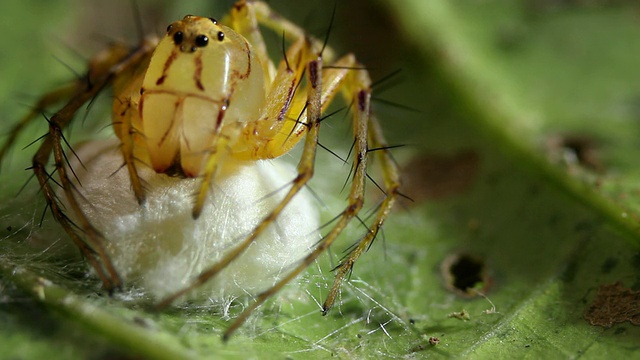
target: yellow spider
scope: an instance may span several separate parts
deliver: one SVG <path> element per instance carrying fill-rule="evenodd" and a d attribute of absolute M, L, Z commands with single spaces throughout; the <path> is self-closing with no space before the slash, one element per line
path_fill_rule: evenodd
<path fill-rule="evenodd" d="M 113 124 L 130 181 L 133 196 L 144 207 L 146 193 L 140 175 L 140 168 L 149 167 L 159 173 L 201 180 L 192 211 L 195 220 L 200 215 L 221 165 L 230 162 L 250 162 L 278 157 L 288 152 L 304 138 L 304 146 L 297 168 L 297 175 L 283 198 L 247 237 L 241 241 L 219 261 L 196 277 L 190 285 L 160 302 L 157 308 L 162 308 L 214 277 L 245 252 L 260 234 L 277 219 L 284 209 L 314 174 L 314 162 L 322 113 L 340 91 L 352 106 L 353 150 L 352 178 L 347 204 L 330 231 L 281 279 L 257 296 L 225 333 L 225 339 L 243 323 L 252 311 L 313 263 L 333 242 L 363 206 L 369 153 L 371 149 L 383 173 L 385 195 L 366 234 L 336 268 L 335 281 L 323 305 L 324 315 L 332 307 L 342 282 L 362 253 L 369 247 L 388 215 L 398 194 L 399 176 L 377 121 L 370 113 L 371 81 L 368 73 L 351 54 L 335 59 L 331 49 L 270 9 L 267 4 L 257 1 L 238 1 L 222 21 L 189 15 L 171 24 L 161 39 L 150 37 L 134 48 L 116 44 L 92 58 L 85 78 L 44 96 L 31 113 L 15 126 L 6 144 L 0 151 L 0 158 L 4 155 L 24 126 L 44 108 L 61 101 L 67 103 L 48 120 L 50 129 L 33 158 L 33 169 L 54 216 L 79 248 L 109 291 L 121 287 L 122 281 L 105 248 L 105 239 L 82 211 L 78 201 L 78 192 L 65 161 L 63 132 L 79 109 L 109 85 L 114 89 Z M 276 68 L 269 56 L 258 25 L 264 26 L 286 37 L 292 44 Z M 45 170 L 52 154 L 57 175 L 65 197 L 65 211 L 73 212 L 73 223 L 65 213 L 52 186 L 52 174 Z"/>

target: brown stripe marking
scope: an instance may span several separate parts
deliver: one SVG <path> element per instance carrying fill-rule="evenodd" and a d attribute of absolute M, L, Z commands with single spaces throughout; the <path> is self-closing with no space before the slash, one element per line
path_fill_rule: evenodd
<path fill-rule="evenodd" d="M 249 45 L 249 44 L 245 39 L 245 44 L 247 55 L 248 66 L 247 71 L 245 75 L 245 77 L 248 77 L 250 75 L 251 71 L 251 51 Z"/>
<path fill-rule="evenodd" d="M 279 114 L 276 120 L 281 121 L 285 116 L 291 104 L 291 102 L 293 98 L 294 92 L 297 87 L 296 85 L 296 81 L 295 77 L 292 81 L 291 85 L 288 90 L 287 99 L 284 105 L 281 109 Z"/>
<path fill-rule="evenodd" d="M 166 94 L 178 97 L 182 97 L 186 98 L 189 97 L 193 97 L 199 99 L 217 104 L 221 102 L 220 101 L 204 95 L 198 93 L 178 91 L 172 90 L 155 89 L 151 90 L 146 90 L 144 96 L 148 96 L 156 94 Z"/>
<path fill-rule="evenodd" d="M 247 54 L 247 57 L 248 65 L 245 73 L 243 74 L 236 70 L 233 71 L 233 76 L 241 80 L 246 79 L 250 76 L 252 70 L 251 65 L 251 52 L 249 43 L 245 40 L 245 50 Z M 235 80 L 234 83 L 235 85 Z"/>
<path fill-rule="evenodd" d="M 184 102 L 184 99 L 178 99 L 175 104 L 174 111 L 174 116 L 171 117 L 171 121 L 168 128 L 161 138 L 158 144 L 158 146 L 162 146 L 162 144 L 163 144 L 174 127 L 178 113 L 181 109 Z"/>
<path fill-rule="evenodd" d="M 174 49 L 171 54 L 168 58 L 164 65 L 163 70 L 162 76 L 156 81 L 156 85 L 162 85 L 165 80 L 167 76 L 168 72 L 169 69 L 174 60 L 176 59 L 178 54 Z"/>
<path fill-rule="evenodd" d="M 224 99 L 223 102 L 222 106 L 220 108 L 216 121 L 216 125 L 215 127 L 216 133 L 219 133 L 222 123 L 224 117 L 228 108 L 229 103 L 229 99 Z"/>
<path fill-rule="evenodd" d="M 194 79 L 196 86 L 199 90 L 204 91 L 204 87 L 201 81 L 203 67 L 202 58 L 201 52 L 196 55 L 194 60 L 195 62 L 196 67 L 194 75 Z"/>
<path fill-rule="evenodd" d="M 363 112 L 366 110 L 368 101 L 368 94 L 366 90 L 360 90 L 357 95 L 358 103 L 358 107 L 361 112 Z"/>
<path fill-rule="evenodd" d="M 309 79 L 311 86 L 315 89 L 318 85 L 319 65 L 318 61 L 311 61 L 309 64 Z"/>

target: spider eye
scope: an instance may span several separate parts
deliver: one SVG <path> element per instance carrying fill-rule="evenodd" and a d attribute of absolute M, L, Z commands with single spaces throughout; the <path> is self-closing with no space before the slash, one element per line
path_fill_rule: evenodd
<path fill-rule="evenodd" d="M 176 45 L 180 45 L 182 43 L 183 39 L 183 33 L 180 31 L 179 31 L 175 33 L 173 37 L 174 42 Z"/>
<path fill-rule="evenodd" d="M 207 45 L 209 40 L 207 36 L 203 35 L 199 35 L 195 38 L 195 42 L 196 46 L 201 47 L 203 47 Z"/>
<path fill-rule="evenodd" d="M 218 23 L 216 19 L 212 18 L 209 18 L 209 20 L 211 20 L 214 25 Z"/>
<path fill-rule="evenodd" d="M 173 27 L 173 24 L 169 24 L 171 25 L 168 25 L 167 30 L 167 32 L 170 32 Z"/>
<path fill-rule="evenodd" d="M 218 31 L 217 37 L 219 41 L 223 41 L 224 39 L 224 34 L 221 30 L 219 33 Z"/>

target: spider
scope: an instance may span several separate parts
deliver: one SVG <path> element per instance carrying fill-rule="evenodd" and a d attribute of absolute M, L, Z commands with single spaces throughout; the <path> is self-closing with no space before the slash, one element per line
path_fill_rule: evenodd
<path fill-rule="evenodd" d="M 370 108 L 372 83 L 368 73 L 352 54 L 337 58 L 326 43 L 307 35 L 303 29 L 274 12 L 267 4 L 259 1 L 240 0 L 223 20 L 189 15 L 169 25 L 163 38 L 148 37 L 135 47 L 115 44 L 99 53 L 91 60 L 84 78 L 45 95 L 25 118 L 14 126 L 6 143 L 0 150 L 1 159 L 23 128 L 43 109 L 60 102 L 66 104 L 47 120 L 49 128 L 33 158 L 32 167 L 51 212 L 93 268 L 107 290 L 112 291 L 122 286 L 122 280 L 105 247 L 105 239 L 82 210 L 72 168 L 68 163 L 63 132 L 79 109 L 107 87 L 113 88 L 112 122 L 132 190 L 131 194 L 143 208 L 148 194 L 140 173 L 143 168 L 182 178 L 197 178 L 199 183 L 192 209 L 192 217 L 197 220 L 207 203 L 207 194 L 215 190 L 214 181 L 223 164 L 276 158 L 287 153 L 299 142 L 304 142 L 296 175 L 280 201 L 245 238 L 240 241 L 216 263 L 202 272 L 187 286 L 159 302 L 156 307 L 161 309 L 213 278 L 245 252 L 265 229 L 277 219 L 314 174 L 314 164 L 323 112 L 340 91 L 351 105 L 353 136 L 351 181 L 346 205 L 336 218 L 333 226 L 288 273 L 267 289 L 258 294 L 224 333 L 225 340 L 240 326 L 255 309 L 303 271 L 331 246 L 349 222 L 356 217 L 363 206 L 369 155 L 374 156 L 382 172 L 384 196 L 366 233 L 335 268 L 335 279 L 321 310 L 325 315 L 333 305 L 342 283 L 362 253 L 370 246 L 389 214 L 399 193 L 399 174 L 376 118 L 372 116 Z M 259 26 L 263 26 L 283 35 L 291 44 L 277 66 L 270 60 Z M 58 184 L 65 199 L 63 206 L 52 184 Z M 54 164 L 53 173 L 46 170 L 52 156 Z"/>

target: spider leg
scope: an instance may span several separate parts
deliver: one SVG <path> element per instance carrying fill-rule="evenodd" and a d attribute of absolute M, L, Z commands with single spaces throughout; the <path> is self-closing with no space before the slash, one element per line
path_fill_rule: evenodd
<path fill-rule="evenodd" d="M 356 170 L 349 199 L 350 206 L 356 202 L 353 191 L 358 176 L 357 172 L 360 160 L 367 158 L 358 152 L 358 143 L 367 138 L 367 130 L 371 148 L 382 148 L 374 153 L 379 162 L 383 173 L 385 197 L 382 202 L 374 220 L 366 235 L 360 240 L 358 244 L 336 268 L 336 276 L 331 289 L 323 305 L 323 314 L 327 313 L 334 303 L 344 278 L 349 274 L 354 264 L 362 254 L 369 248 L 393 207 L 398 194 L 400 183 L 399 171 L 396 164 L 392 159 L 378 121 L 367 110 L 365 126 L 359 125 L 357 113 L 353 126 L 354 130 L 356 151 L 358 155 L 355 166 Z M 355 98 L 359 107 L 365 106 L 362 96 L 366 97 L 366 107 L 369 109 L 371 81 L 368 73 L 362 65 L 358 63 L 353 55 L 349 54 L 331 64 L 331 69 L 324 69 L 326 75 L 323 79 L 321 100 L 322 112 L 330 104 L 338 89 L 344 86 L 347 98 Z M 295 143 L 288 140 L 291 134 L 299 133 L 299 128 L 306 123 L 300 120 L 291 130 L 287 131 L 289 127 L 285 126 L 265 148 L 262 156 L 267 158 L 279 156 L 283 153 L 289 151 L 292 146 L 286 143 Z M 285 20 L 278 17 L 266 4 L 256 2 L 257 12 L 262 18 L 266 20 L 271 28 L 288 28 L 292 25 Z M 282 280 L 282 286 L 297 276 L 296 271 L 301 272 L 318 256 L 311 253 L 303 262 L 287 279 Z M 339 222 L 323 241 L 328 243 L 327 248 L 342 231 L 346 225 Z M 351 218 L 360 211 L 350 211 L 348 206 L 342 214 L 352 212 Z M 270 294 L 266 294 L 263 301 L 279 289 L 275 289 Z M 366 164 L 362 167 L 366 172 Z M 357 93 L 352 96 L 349 92 Z M 365 141 L 365 150 L 368 148 Z M 354 74 L 349 77 L 350 72 Z M 282 139 L 285 134 L 286 138 Z"/>
<path fill-rule="evenodd" d="M 102 245 L 103 240 L 101 235 L 88 221 L 80 211 L 75 200 L 74 188 L 67 174 L 61 141 L 62 133 L 61 121 L 55 115 L 50 121 L 49 133 L 33 158 L 33 170 L 38 180 L 47 203 L 51 210 L 53 215 L 90 263 L 95 269 L 105 288 L 110 292 L 121 285 L 121 280 Z M 62 206 L 49 182 L 50 178 L 45 168 L 53 151 L 55 167 L 60 179 L 60 183 L 72 209 L 78 218 L 79 224 L 75 224 L 62 210 Z M 78 227 L 85 233 L 86 239 L 80 236 L 73 227 Z"/>
<path fill-rule="evenodd" d="M 363 238 L 359 241 L 357 245 L 339 265 L 335 268 L 336 274 L 334 282 L 326 299 L 323 305 L 323 315 L 326 315 L 333 305 L 338 294 L 343 281 L 351 271 L 354 264 L 363 253 L 370 247 L 393 207 L 398 195 L 400 184 L 400 178 L 399 171 L 396 164 L 393 160 L 382 133 L 379 123 L 375 117 L 370 115 L 368 129 L 371 148 L 380 148 L 374 155 L 380 164 L 383 174 L 384 188 L 385 196 L 376 214 L 374 221 Z"/>
<path fill-rule="evenodd" d="M 297 139 L 304 134 L 308 127 L 306 117 L 302 110 L 309 104 L 297 103 L 294 101 L 289 112 L 293 114 L 302 113 L 302 117 L 295 119 L 290 119 L 281 126 L 275 133 L 271 135 L 271 140 L 264 146 L 254 152 L 255 158 L 276 158 L 290 151 L 297 144 Z M 350 78 L 350 73 L 353 72 L 357 65 L 355 57 L 351 54 L 348 54 L 331 64 L 331 69 L 324 68 L 322 78 L 322 88 L 320 96 L 321 110 L 323 112 L 327 109 L 337 94 Z M 351 98 L 351 94 L 347 94 L 347 97 Z"/>
<path fill-rule="evenodd" d="M 224 18 L 222 22 L 228 25 L 244 37 L 251 43 L 256 56 L 260 58 L 265 76 L 268 83 L 272 81 L 275 75 L 276 70 L 268 54 L 267 47 L 263 37 L 258 26 L 258 20 L 253 6 L 248 6 L 243 2 L 237 2 L 232 8 L 228 15 Z"/>
<path fill-rule="evenodd" d="M 121 116 L 119 125 L 121 144 L 121 152 L 123 156 L 124 162 L 128 172 L 134 194 L 139 204 L 144 204 L 145 200 L 145 193 L 143 188 L 142 181 L 138 173 L 135 162 L 135 157 L 134 152 L 136 148 L 136 138 L 140 136 L 138 129 L 134 127 L 134 122 L 133 117 L 138 116 L 137 106 L 132 103 L 130 99 L 127 99 L 125 105 L 127 108 L 126 112 Z M 116 127 L 114 123 L 114 131 Z"/>
<path fill-rule="evenodd" d="M 267 51 L 266 45 L 260 31 L 258 25 L 262 25 L 283 36 L 287 39 L 294 42 L 305 38 L 312 43 L 313 47 L 322 48 L 323 44 L 318 39 L 310 38 L 301 27 L 290 21 L 271 9 L 269 5 L 263 1 L 247 0 L 240 0 L 235 3 L 228 16 L 224 18 L 222 22 L 229 25 L 236 31 L 250 41 L 261 60 L 265 69 L 265 74 L 269 74 L 269 79 L 273 79 L 275 71 Z M 331 62 L 335 58 L 333 50 L 327 47 L 322 52 L 325 62 Z"/>
<path fill-rule="evenodd" d="M 285 37 L 291 40 L 307 37 L 309 37 L 302 28 L 296 24 L 285 18 L 270 8 L 270 7 L 266 2 L 249 0 L 244 0 L 239 2 L 242 6 L 247 6 L 252 8 L 252 12 L 255 13 L 258 23 L 272 30 L 278 34 L 284 34 Z M 328 63 L 335 59 L 334 51 L 329 47 L 325 47 L 323 43 L 317 39 L 310 39 L 312 42 L 314 47 L 323 48 L 322 53 L 324 60 Z"/>
<path fill-rule="evenodd" d="M 399 191 L 400 181 L 398 169 L 390 154 L 379 124 L 376 118 L 367 113 L 367 119 L 364 131 L 356 118 L 353 125 L 356 146 L 362 137 L 367 138 L 367 128 L 370 147 L 365 145 L 365 149 L 374 148 L 380 148 L 374 154 L 378 160 L 383 173 L 385 197 L 382 202 L 374 220 L 366 235 L 360 240 L 358 244 L 336 268 L 336 277 L 323 306 L 323 313 L 326 314 L 332 306 L 344 279 L 352 269 L 355 262 L 372 243 L 394 204 Z M 347 98 L 353 98 L 360 107 L 363 100 L 360 96 L 370 97 L 370 86 L 371 82 L 368 72 L 358 63 L 353 55 L 349 54 L 332 63 L 330 68 L 324 68 L 321 97 L 322 112 L 328 107 L 338 90 L 343 89 Z M 290 137 L 300 136 L 302 128 L 307 126 L 305 119 L 301 119 L 296 122 L 291 122 L 285 125 L 256 155 L 265 158 L 277 157 L 289 151 L 296 141 Z M 338 223 L 336 237 L 345 228 Z M 360 154 L 356 160 L 360 162 Z M 367 106 L 370 100 L 366 98 Z M 350 195 L 350 204 L 352 201 L 352 195 Z M 360 165 L 356 161 L 356 168 Z M 365 91 L 362 95 L 359 91 Z M 353 182 L 358 181 L 354 178 Z"/>
<path fill-rule="evenodd" d="M 131 183 L 132 190 L 139 204 L 143 204 L 145 200 L 145 193 L 143 184 L 136 167 L 136 161 L 138 160 L 145 164 L 149 164 L 148 155 L 144 146 L 144 135 L 141 130 L 142 129 L 139 110 L 140 91 L 145 73 L 148 66 L 151 54 L 149 53 L 139 64 L 128 69 L 115 80 L 113 86 L 113 90 L 116 97 L 113 103 L 112 113 L 114 131 L 121 142 L 121 152 L 123 156 L 124 164 L 127 169 Z"/>
<path fill-rule="evenodd" d="M 47 203 L 56 219 L 96 270 L 106 289 L 110 291 L 121 286 L 122 281 L 111 261 L 103 245 L 104 241 L 99 231 L 92 226 L 79 207 L 75 186 L 68 175 L 68 170 L 63 146 L 64 140 L 62 131 L 69 125 L 77 111 L 107 86 L 111 84 L 114 78 L 142 60 L 151 52 L 154 46 L 152 41 L 146 41 L 136 50 L 123 52 L 121 46 L 116 45 L 109 51 L 100 54 L 91 62 L 90 67 L 84 87 L 74 94 L 62 108 L 49 119 L 49 133 L 44 138 L 33 159 L 33 170 L 40 184 Z M 52 154 L 54 158 L 54 167 L 59 177 L 61 186 L 67 201 L 66 206 L 74 215 L 74 222 L 63 212 L 62 207 L 49 181 L 50 177 L 46 170 L 47 165 Z M 80 236 L 75 228 L 79 228 L 85 236 Z"/>
<path fill-rule="evenodd" d="M 130 50 L 121 44 L 115 44 L 106 50 L 100 53 L 91 61 L 87 75 L 72 82 L 64 86 L 54 90 L 42 96 L 32 108 L 32 110 L 13 126 L 9 133 L 7 140 L 0 149 L 0 165 L 9 150 L 15 142 L 19 134 L 35 119 L 44 111 L 48 108 L 54 105 L 76 96 L 94 86 L 93 81 L 103 75 L 109 64 L 115 64 L 114 60 L 124 57 Z"/>
<path fill-rule="evenodd" d="M 192 212 L 192 218 L 197 219 L 200 215 L 211 186 L 222 154 L 228 143 L 228 139 L 221 136 L 217 136 L 209 148 L 209 153 L 207 157 L 206 162 L 202 170 L 203 175 L 201 176 L 202 180 L 200 186 Z"/>
<path fill-rule="evenodd" d="M 354 146 L 355 158 L 353 176 L 347 205 L 338 218 L 336 223 L 311 252 L 305 257 L 283 278 L 277 281 L 272 287 L 261 293 L 256 297 L 254 302 L 247 307 L 227 330 L 223 336 L 225 340 L 244 323 L 250 314 L 258 307 L 306 269 L 323 253 L 329 248 L 348 224 L 359 212 L 363 205 L 366 179 L 367 157 L 368 127 L 370 120 L 370 86 L 371 82 L 366 71 L 352 72 L 351 71 L 346 79 L 347 90 L 354 99 L 356 106 L 354 112 L 353 125 L 355 142 Z M 323 91 L 318 79 L 318 86 L 310 86 L 307 107 L 307 115 L 309 119 L 309 129 L 306 136 L 302 158 L 298 167 L 298 176 L 294 181 L 290 194 L 296 186 L 301 187 L 306 183 L 313 173 L 315 152 L 317 145 L 319 124 L 323 103 L 321 102 Z M 321 69 L 312 69 L 313 61 L 309 66 L 310 82 L 314 84 L 312 72 L 320 73 Z M 265 222 L 274 220 L 268 217 Z M 343 80 L 336 81 L 337 85 Z"/>
<path fill-rule="evenodd" d="M 70 97 L 85 85 L 86 81 L 85 79 L 78 79 L 78 80 L 50 92 L 41 97 L 28 113 L 18 122 L 13 126 L 9 132 L 7 139 L 0 148 L 0 169 L 3 160 L 17 139 L 20 133 L 35 119 L 48 108 Z"/>

